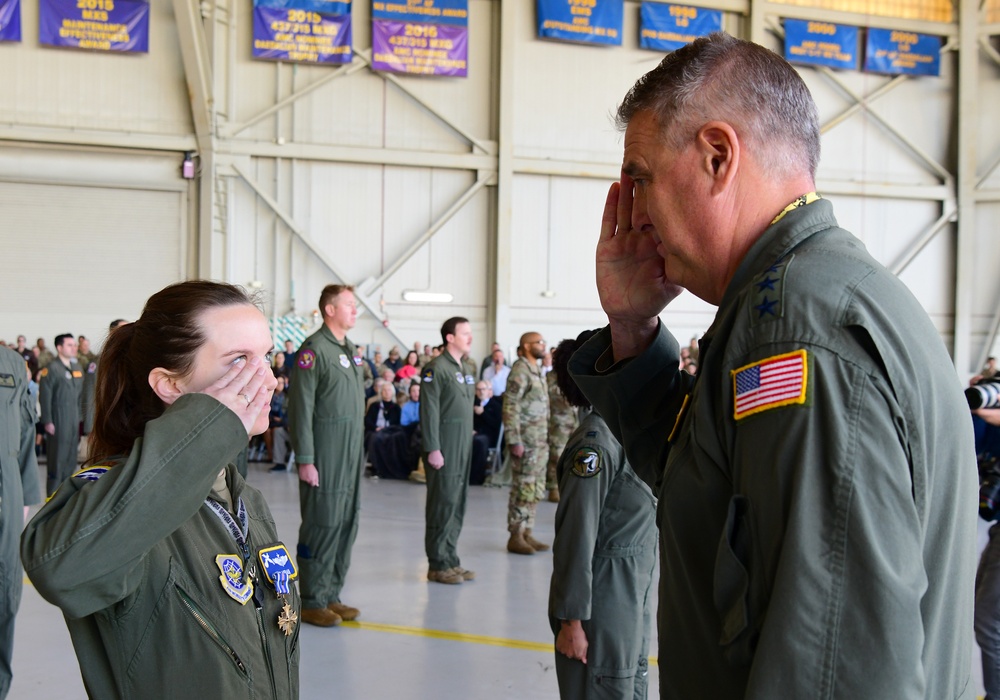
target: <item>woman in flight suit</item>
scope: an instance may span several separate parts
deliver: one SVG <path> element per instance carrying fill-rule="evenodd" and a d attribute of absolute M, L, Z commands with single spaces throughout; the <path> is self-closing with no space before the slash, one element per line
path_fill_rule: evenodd
<path fill-rule="evenodd" d="M 276 381 L 268 366 L 272 340 L 264 317 L 242 289 L 212 282 L 194 281 L 172 285 L 150 297 L 139 320 L 113 330 L 108 336 L 97 377 L 95 426 L 91 437 L 89 466 L 66 481 L 27 526 L 22 538 L 21 555 L 27 573 L 40 593 L 64 612 L 89 696 L 97 698 L 294 698 L 298 696 L 298 599 L 293 559 L 277 537 L 274 521 L 262 495 L 245 483 L 232 463 L 251 437 L 267 429 L 270 398 Z"/>

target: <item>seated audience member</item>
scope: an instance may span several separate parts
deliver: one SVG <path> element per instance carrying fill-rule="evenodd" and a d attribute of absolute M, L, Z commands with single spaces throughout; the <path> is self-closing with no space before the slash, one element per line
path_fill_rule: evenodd
<path fill-rule="evenodd" d="M 491 383 L 493 396 L 498 397 L 502 396 L 506 389 L 506 384 L 511 368 L 506 365 L 503 350 L 497 349 L 491 354 L 492 362 L 483 372 L 482 379 Z"/>
<path fill-rule="evenodd" d="M 394 346 L 389 350 L 388 358 L 384 363 L 386 368 L 390 369 L 395 373 L 404 365 L 398 346 Z"/>
<path fill-rule="evenodd" d="M 493 342 L 490 352 L 483 360 L 481 364 L 480 371 L 480 378 L 484 378 L 483 375 L 486 369 L 491 365 L 493 357 L 493 353 L 498 350 L 501 350 L 501 345 L 497 342 Z"/>
<path fill-rule="evenodd" d="M 365 411 L 366 416 L 372 405 L 373 405 L 381 400 L 381 389 L 386 384 L 385 380 L 380 377 L 373 380 L 373 395 L 366 400 Z"/>
<path fill-rule="evenodd" d="M 366 417 L 366 437 L 368 456 L 375 476 L 385 478 L 406 479 L 415 467 L 418 455 L 411 449 L 411 434 L 417 427 L 417 423 L 404 427 L 400 425 L 402 411 L 394 401 L 395 391 L 392 384 L 384 383 L 381 390 L 381 400 L 370 408 Z M 419 399 L 419 385 L 413 384 L 410 388 Z"/>
<path fill-rule="evenodd" d="M 425 366 L 429 363 L 432 358 L 432 350 L 430 345 L 426 344 L 423 346 L 423 350 L 419 357 L 419 365 L 421 368 Z"/>
<path fill-rule="evenodd" d="M 494 398 L 490 382 L 481 379 L 476 386 L 476 397 L 474 403 L 473 427 L 474 431 L 472 454 L 472 464 L 470 474 L 470 484 L 479 485 L 485 481 L 488 456 L 489 449 L 497 446 L 502 422 L 502 400 Z"/>
<path fill-rule="evenodd" d="M 394 379 L 397 382 L 410 379 L 418 374 L 419 369 L 418 358 L 418 353 L 412 350 L 408 352 L 404 365 L 396 371 Z"/>
<path fill-rule="evenodd" d="M 408 392 L 409 400 L 401 408 L 401 412 L 400 423 L 403 427 L 414 426 L 419 422 L 419 407 L 420 385 L 419 383 L 414 382 L 409 385 Z"/>
<path fill-rule="evenodd" d="M 269 471 L 277 472 L 286 470 L 289 450 L 289 437 L 287 429 L 287 411 L 286 402 L 287 394 L 285 390 L 287 384 L 284 376 L 276 375 L 277 385 L 271 398 L 268 429 L 264 434 L 265 443 L 274 465 Z M 276 357 L 283 357 L 280 353 Z"/>
<path fill-rule="evenodd" d="M 371 436 L 389 426 L 398 426 L 400 418 L 400 409 L 395 400 L 395 387 L 390 383 L 383 383 L 380 390 L 380 399 L 369 406 L 364 419 L 365 427 L 365 441 L 366 447 L 370 446 Z"/>

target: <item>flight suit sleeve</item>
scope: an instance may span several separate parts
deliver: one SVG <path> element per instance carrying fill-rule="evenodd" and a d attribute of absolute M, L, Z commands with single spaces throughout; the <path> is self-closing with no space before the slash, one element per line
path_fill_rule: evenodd
<path fill-rule="evenodd" d="M 694 382 L 693 376 L 679 370 L 679 345 L 661 322 L 654 342 L 641 355 L 617 363 L 604 372 L 597 370 L 597 362 L 611 353 L 611 339 L 609 327 L 602 329 L 577 350 L 570 359 L 569 369 L 578 386 L 607 424 L 616 438 L 624 445 L 627 459 L 636 473 L 656 494 L 670 448 L 669 439 Z"/>
<path fill-rule="evenodd" d="M 19 452 L 19 464 L 24 505 L 35 505 L 41 502 L 41 488 L 35 451 L 36 419 L 35 399 L 28 391 L 24 391 L 21 402 L 21 428 Z"/>
<path fill-rule="evenodd" d="M 440 432 L 440 421 L 441 413 L 440 398 L 443 385 L 443 377 L 439 377 L 435 367 L 431 365 L 424 369 L 421 375 L 421 384 L 419 408 L 422 448 L 423 452 L 428 453 L 441 449 Z"/>
<path fill-rule="evenodd" d="M 51 377 L 48 366 L 40 371 L 39 382 L 40 422 L 44 424 L 52 422 L 52 416 L 53 387 L 54 377 Z"/>
<path fill-rule="evenodd" d="M 303 363 L 301 353 L 314 351 L 301 347 L 288 394 L 288 414 L 289 434 L 295 454 L 296 464 L 313 464 L 316 458 L 313 425 L 317 388 L 323 361 L 318 353 L 314 354 L 314 363 Z"/>
<path fill-rule="evenodd" d="M 735 658 L 753 659 L 745 697 L 752 700 L 780 697 L 854 698 L 863 697 L 924 698 L 922 598 L 928 587 L 922 548 L 923 530 L 914 497 L 902 414 L 890 387 L 879 370 L 842 359 L 825 348 L 809 347 L 807 403 L 777 407 L 735 419 L 733 393 L 729 394 L 726 419 L 733 426 L 733 492 L 727 525 L 719 541 L 713 594 L 724 626 L 721 642 Z M 766 356 L 802 348 L 768 346 Z M 760 353 L 745 360 L 761 361 Z"/>
<path fill-rule="evenodd" d="M 40 594 L 71 618 L 84 617 L 125 599 L 141 585 L 144 574 L 143 559 L 155 544 L 175 531 L 201 507 L 217 476 L 247 442 L 247 433 L 236 414 L 214 398 L 201 394 L 182 395 L 162 416 L 148 423 L 142 438 L 137 440 L 127 460 L 93 480 L 77 477 L 67 480 L 27 525 L 21 539 L 21 555 L 25 570 Z"/>
<path fill-rule="evenodd" d="M 522 369 L 522 363 L 516 363 L 508 376 L 506 388 L 502 398 L 502 417 L 505 434 L 505 440 L 508 445 L 523 444 L 521 429 L 521 400 L 530 388 L 530 379 Z"/>
<path fill-rule="evenodd" d="M 550 616 L 558 620 L 589 620 L 591 616 L 593 561 L 603 507 L 615 471 L 605 450 L 590 442 L 580 442 L 567 446 L 559 460 L 558 471 L 560 475 L 560 499 L 555 518 L 555 539 L 553 545 L 553 573 L 549 605 Z"/>

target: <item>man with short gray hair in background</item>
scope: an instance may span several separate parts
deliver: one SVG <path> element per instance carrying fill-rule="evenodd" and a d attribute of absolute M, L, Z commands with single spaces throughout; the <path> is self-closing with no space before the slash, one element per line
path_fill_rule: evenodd
<path fill-rule="evenodd" d="M 731 699 L 973 698 L 970 622 L 976 553 L 976 472 L 970 422 L 959 382 L 938 332 L 912 294 L 836 222 L 831 204 L 813 191 L 820 142 L 817 110 L 803 80 L 786 61 L 761 46 L 717 33 L 673 52 L 634 85 L 616 114 L 625 133 L 622 179 L 609 190 L 597 252 L 597 287 L 610 323 L 573 355 L 571 370 L 578 384 L 625 446 L 629 461 L 657 493 L 660 534 L 659 653 L 661 698 Z M 679 347 L 658 316 L 683 288 L 719 308 L 701 343 L 697 378 L 679 370 Z"/>

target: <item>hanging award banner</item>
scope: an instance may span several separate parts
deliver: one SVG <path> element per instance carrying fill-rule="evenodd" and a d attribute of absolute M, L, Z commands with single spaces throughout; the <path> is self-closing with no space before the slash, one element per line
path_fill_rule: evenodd
<path fill-rule="evenodd" d="M 940 36 L 920 34 L 897 30 L 870 28 L 867 32 L 865 71 L 888 74 L 929 75 L 934 76 L 940 75 L 940 52 L 943 40 Z"/>
<path fill-rule="evenodd" d="M 409 74 L 458 77 L 467 77 L 468 59 L 468 0 L 408 0 L 401 2 L 372 0 L 372 66 L 375 70 Z"/>
<path fill-rule="evenodd" d="M 150 6 L 148 0 L 39 0 L 39 43 L 49 46 L 86 49 L 105 52 L 148 53 Z"/>
<path fill-rule="evenodd" d="M 784 58 L 793 63 L 824 66 L 832 68 L 857 70 L 859 66 L 858 44 L 859 32 L 858 27 L 805 20 L 785 19 L 784 24 L 785 33 Z"/>
<path fill-rule="evenodd" d="M 254 0 L 253 17 L 253 37 L 252 56 L 258 59 L 319 64 L 343 64 L 352 62 L 351 1 L 317 0 Z"/>
<path fill-rule="evenodd" d="M 21 42 L 20 4 L 20 0 L 0 0 L 0 41 Z"/>
<path fill-rule="evenodd" d="M 722 29 L 722 11 L 679 5 L 649 2 L 642 2 L 640 9 L 640 48 L 664 52 L 673 51 L 694 40 Z"/>
<path fill-rule="evenodd" d="M 538 36 L 541 38 L 601 45 L 622 45 L 622 33 L 624 10 L 624 0 L 537 0 L 537 16 Z"/>

